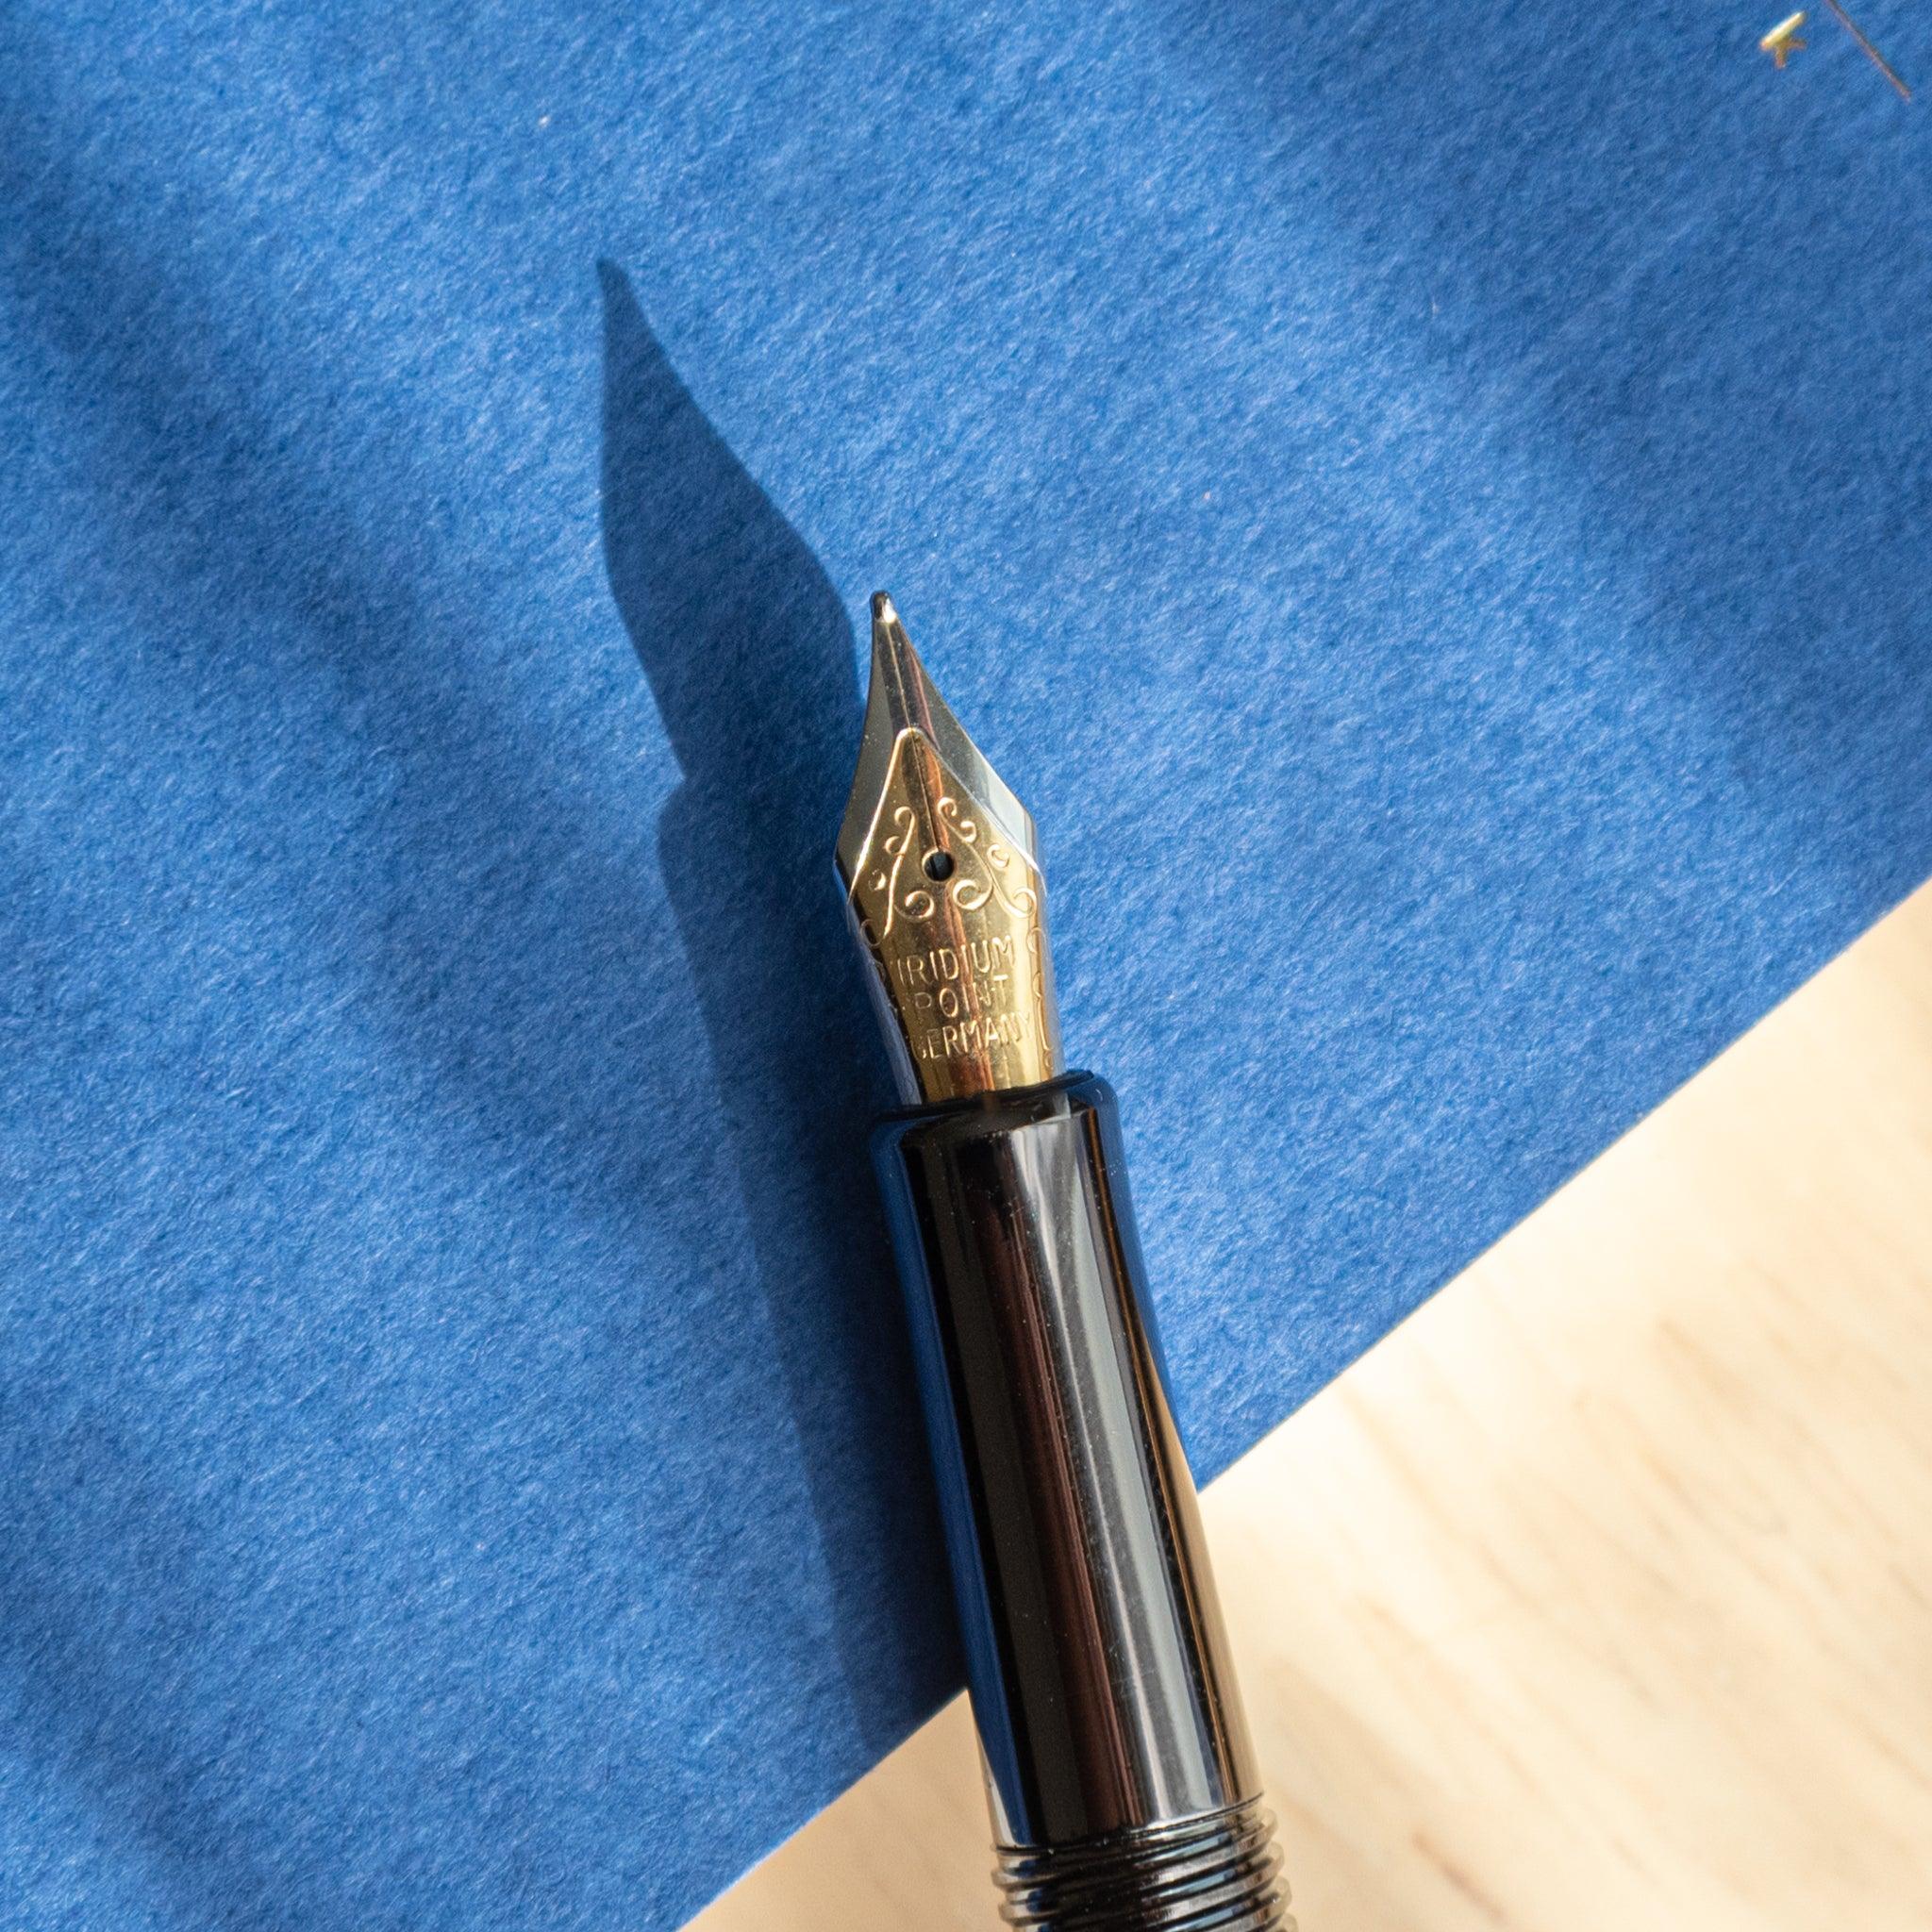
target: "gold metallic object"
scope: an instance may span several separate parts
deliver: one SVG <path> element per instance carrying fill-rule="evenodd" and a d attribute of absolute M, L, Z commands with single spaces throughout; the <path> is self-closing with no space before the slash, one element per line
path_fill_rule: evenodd
<path fill-rule="evenodd" d="M 1039 1085 L 1064 1071 L 1045 923 L 1045 891 L 1031 819 L 963 731 L 924 672 L 889 596 L 873 598 L 873 669 L 860 760 L 836 852 L 849 912 L 868 960 L 868 980 L 883 1018 L 903 1098 L 932 1102 Z"/>
<path fill-rule="evenodd" d="M 1807 42 L 1796 36 L 1807 17 L 1802 9 L 1790 15 L 1763 36 L 1758 43 L 1761 50 L 1772 57 L 1776 67 L 1782 69 L 1792 52 L 1804 49 Z"/>

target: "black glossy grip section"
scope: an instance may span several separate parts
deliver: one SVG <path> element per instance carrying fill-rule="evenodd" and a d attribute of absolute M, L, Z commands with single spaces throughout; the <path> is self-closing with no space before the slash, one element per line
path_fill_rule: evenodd
<path fill-rule="evenodd" d="M 1172 1417 L 1125 1190 L 1114 1096 L 1103 1081 L 1081 1074 L 1036 1090 L 889 1117 L 874 1138 L 906 1292 L 1009 1907 L 1018 1924 L 1114 1924 L 1051 1901 L 1114 1897 L 1113 1873 L 1166 1863 L 1170 1877 L 1214 1868 L 1218 1911 L 1252 1879 L 1254 1916 L 1226 1918 L 1227 1925 L 1272 1924 L 1281 1896 L 1256 1799 L 1258 1790 L 1204 1552 L 1193 1487 Z M 1158 1916 L 1119 1919 L 1120 1924 L 1179 1925 L 1193 1919 Z"/>

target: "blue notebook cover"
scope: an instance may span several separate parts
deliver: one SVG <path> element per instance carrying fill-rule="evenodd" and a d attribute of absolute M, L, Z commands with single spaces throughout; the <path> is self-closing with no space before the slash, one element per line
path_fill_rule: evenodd
<path fill-rule="evenodd" d="M 865 593 L 892 590 L 938 682 L 1042 826 L 1069 1047 L 1118 1087 L 1175 1398 L 1200 1474 L 1218 1471 L 1932 870 L 1928 125 L 1824 15 L 1780 72 L 1748 9 L 1377 4 L 413 5 L 20 1 L 0 21 L 0 1926 L 85 1932 L 598 1932 L 676 1924 L 905 1734 L 958 1674 L 895 1300 L 861 1140 L 886 1072 L 843 930 L 829 855 L 857 741 Z M 1928 15 L 1871 0 L 1860 21 L 1907 80 L 1932 77 Z"/>

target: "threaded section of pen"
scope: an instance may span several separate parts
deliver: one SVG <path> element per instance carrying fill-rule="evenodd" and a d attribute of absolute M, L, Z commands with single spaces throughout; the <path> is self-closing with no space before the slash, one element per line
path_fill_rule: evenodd
<path fill-rule="evenodd" d="M 1052 1848 L 1000 1847 L 995 1875 L 1005 1895 L 1001 1913 L 1011 1926 L 1041 1932 L 1294 1932 L 1272 1817 L 1256 1799 L 1224 1811 Z"/>

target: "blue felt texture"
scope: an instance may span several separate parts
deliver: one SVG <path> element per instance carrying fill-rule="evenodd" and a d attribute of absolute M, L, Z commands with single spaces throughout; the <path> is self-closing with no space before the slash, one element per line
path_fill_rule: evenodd
<path fill-rule="evenodd" d="M 1783 74 L 1755 50 L 1772 9 L 1529 4 L 1473 13 L 1423 0 L 606 4 L 10 0 L 0 32 L 0 1926 L 67 1932 L 596 1932 L 675 1924 L 852 1778 L 953 1686 L 958 1669 L 863 1127 L 886 1083 L 839 914 L 828 853 L 856 741 L 863 595 L 891 587 L 939 682 L 1043 826 L 1069 1042 L 1119 1088 L 1169 1362 L 1199 1468 L 1219 1469 L 1932 870 L 1930 126 L 1821 14 Z M 1872 0 L 1860 18 L 1906 75 L 1932 83 L 1932 11 Z"/>

